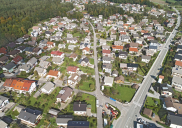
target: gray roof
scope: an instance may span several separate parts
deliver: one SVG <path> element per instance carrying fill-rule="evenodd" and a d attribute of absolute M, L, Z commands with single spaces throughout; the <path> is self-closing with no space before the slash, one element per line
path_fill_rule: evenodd
<path fill-rule="evenodd" d="M 128 53 L 127 52 L 119 51 L 119 55 L 123 55 L 128 56 Z"/>
<path fill-rule="evenodd" d="M 86 57 L 81 61 L 85 61 L 83 62 L 88 63 L 89 61 L 90 60 Z"/>
<path fill-rule="evenodd" d="M 170 118 L 171 124 L 175 124 L 181 126 L 182 126 L 182 116 L 181 115 L 169 114 Z"/>
<path fill-rule="evenodd" d="M 11 62 L 9 63 L 5 66 L 3 67 L 6 68 L 8 70 L 9 70 L 15 67 L 17 65 L 15 63 Z"/>
<path fill-rule="evenodd" d="M 59 115 L 56 119 L 56 123 L 66 123 L 67 125 L 67 122 L 73 119 L 73 115 Z"/>
<path fill-rule="evenodd" d="M 50 89 L 54 88 L 54 84 L 52 82 L 48 82 L 40 89 L 44 89 L 43 88 L 47 91 L 50 91 Z"/>
<path fill-rule="evenodd" d="M 179 83 L 177 84 L 182 84 L 182 78 L 174 76 L 173 77 L 172 82 Z"/>
<path fill-rule="evenodd" d="M 62 58 L 58 57 L 53 57 L 52 62 L 59 63 L 62 61 Z"/>
<path fill-rule="evenodd" d="M 120 63 L 120 68 L 127 68 L 127 64 L 125 63 Z"/>
<path fill-rule="evenodd" d="M 87 105 L 86 103 L 76 102 L 74 102 L 73 107 L 73 111 L 86 111 Z"/>
<path fill-rule="evenodd" d="M 172 69 L 172 73 L 175 73 L 182 74 L 182 69 L 180 68 L 173 67 Z"/>
<path fill-rule="evenodd" d="M 60 111 L 53 109 L 49 109 L 49 112 L 47 112 L 53 115 L 57 115 Z"/>
<path fill-rule="evenodd" d="M 112 75 L 115 75 L 113 74 L 118 75 L 118 71 L 117 70 L 113 70 Z"/>
<path fill-rule="evenodd" d="M 149 49 L 157 49 L 157 46 L 149 46 Z"/>
<path fill-rule="evenodd" d="M 103 44 L 102 49 L 110 49 L 110 46 L 104 45 Z"/>
<path fill-rule="evenodd" d="M 103 66 L 103 68 L 110 69 L 112 69 L 112 64 L 106 63 L 104 63 Z"/>
<path fill-rule="evenodd" d="M 31 69 L 31 65 L 27 64 L 23 64 L 25 65 L 20 66 L 20 69 L 24 69 L 26 71 Z"/>
<path fill-rule="evenodd" d="M 37 110 L 29 109 L 31 108 L 25 108 L 27 109 L 23 109 L 20 113 L 18 117 L 20 119 L 22 119 L 28 121 L 32 123 L 35 123 L 37 116 L 41 114 L 41 111 Z"/>
<path fill-rule="evenodd" d="M 61 100 L 65 101 L 66 99 L 72 95 L 72 91 L 74 90 L 68 87 L 64 87 L 62 90 L 65 92 L 63 93 L 59 93 L 56 98 L 61 98 Z"/>
<path fill-rule="evenodd" d="M 0 119 L 0 124 L 1 128 L 7 128 L 8 124 L 1 120 Z"/>
<path fill-rule="evenodd" d="M 89 128 L 89 122 L 87 121 L 68 121 L 68 123 L 67 128 Z"/>
<path fill-rule="evenodd" d="M 142 55 L 142 59 L 145 59 L 150 60 L 151 58 L 151 56 Z"/>
<path fill-rule="evenodd" d="M 111 61 L 112 58 L 111 57 L 103 56 L 102 60 L 107 61 Z"/>
<path fill-rule="evenodd" d="M 48 40 L 46 39 L 42 40 L 41 39 L 40 44 L 47 44 Z"/>
<path fill-rule="evenodd" d="M 7 61 L 8 59 L 8 57 L 6 56 L 2 56 L 0 59 L 0 61 Z"/>
<path fill-rule="evenodd" d="M 38 60 L 34 57 L 30 59 L 27 63 L 28 65 L 29 63 L 32 67 L 37 61 Z"/>
<path fill-rule="evenodd" d="M 39 67 L 35 67 L 34 71 L 37 71 L 37 73 L 41 73 L 45 70 L 43 68 Z"/>
<path fill-rule="evenodd" d="M 104 81 L 104 83 L 111 83 L 112 85 L 114 78 L 113 77 L 109 77 L 105 76 Z"/>
<path fill-rule="evenodd" d="M 48 66 L 50 62 L 46 61 L 42 61 L 42 59 L 39 64 L 40 67 L 45 68 L 43 67 Z"/>
<path fill-rule="evenodd" d="M 0 95 L 0 104 L 6 100 L 10 99 L 6 97 Z"/>

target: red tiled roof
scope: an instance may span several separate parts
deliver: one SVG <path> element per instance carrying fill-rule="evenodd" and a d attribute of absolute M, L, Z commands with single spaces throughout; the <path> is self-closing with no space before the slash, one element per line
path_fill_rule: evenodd
<path fill-rule="evenodd" d="M 120 32 L 120 35 L 126 35 L 126 32 Z"/>
<path fill-rule="evenodd" d="M 28 80 L 24 80 L 24 83 L 22 88 L 21 89 L 21 90 L 28 91 L 29 91 L 30 88 L 33 82 L 34 84 L 35 81 Z"/>
<path fill-rule="evenodd" d="M 113 44 L 112 49 L 123 49 L 123 46 L 114 45 Z"/>
<path fill-rule="evenodd" d="M 160 75 L 159 74 L 159 78 L 164 79 L 164 76 Z"/>
<path fill-rule="evenodd" d="M 155 38 L 150 36 L 148 37 L 146 38 L 148 39 L 153 39 Z"/>
<path fill-rule="evenodd" d="M 123 26 L 130 26 L 127 24 L 123 24 Z"/>
<path fill-rule="evenodd" d="M 83 50 L 89 51 L 90 49 L 87 47 L 86 46 Z"/>
<path fill-rule="evenodd" d="M 176 60 L 175 65 L 180 66 L 182 67 L 182 62 L 181 61 L 177 61 Z"/>
<path fill-rule="evenodd" d="M 71 71 L 72 72 L 76 72 L 78 68 L 77 66 L 68 66 L 67 68 L 67 72 Z"/>
<path fill-rule="evenodd" d="M 51 45 L 55 42 L 47 42 L 48 45 Z"/>
<path fill-rule="evenodd" d="M 3 86 L 10 87 L 12 82 L 13 82 L 13 79 L 6 79 L 6 80 L 3 85 Z"/>
<path fill-rule="evenodd" d="M 148 31 L 146 30 L 141 30 L 141 33 L 148 33 Z"/>
<path fill-rule="evenodd" d="M 63 53 L 64 52 L 56 51 L 52 51 L 51 54 L 56 55 L 62 55 Z"/>
<path fill-rule="evenodd" d="M 138 50 L 139 49 L 135 48 L 130 47 L 129 50 L 130 51 L 138 52 Z"/>
<path fill-rule="evenodd" d="M 23 59 L 22 57 L 18 55 L 19 56 L 17 56 L 12 60 L 16 63 L 17 63 Z"/>
<path fill-rule="evenodd" d="M 134 27 L 129 27 L 129 30 L 134 30 Z"/>
<path fill-rule="evenodd" d="M 2 53 L 6 54 L 7 52 L 6 48 L 2 47 L 1 49 L 0 47 L 0 53 Z"/>
<path fill-rule="evenodd" d="M 57 76 L 59 71 L 54 70 L 50 70 L 48 74 L 49 75 L 53 76 Z"/>
<path fill-rule="evenodd" d="M 102 53 L 106 53 L 110 54 L 112 52 L 109 50 L 102 50 Z"/>

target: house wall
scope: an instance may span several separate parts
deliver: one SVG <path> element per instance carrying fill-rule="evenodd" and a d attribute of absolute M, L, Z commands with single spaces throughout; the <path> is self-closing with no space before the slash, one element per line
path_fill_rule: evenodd
<path fill-rule="evenodd" d="M 9 103 L 9 100 L 8 99 L 4 101 L 0 104 L 0 109 L 1 111 L 4 107 L 5 106 Z"/>
<path fill-rule="evenodd" d="M 106 83 L 103 85 L 107 85 L 112 87 L 112 83 Z"/>
<path fill-rule="evenodd" d="M 74 114 L 77 115 L 86 115 L 86 111 L 74 111 Z"/>
<path fill-rule="evenodd" d="M 173 107 L 167 107 L 166 110 L 174 112 L 178 111 L 177 110 L 177 109 Z"/>
<path fill-rule="evenodd" d="M 172 124 L 171 123 L 170 128 L 182 128 L 182 126 L 174 124 Z"/>
<path fill-rule="evenodd" d="M 29 92 L 30 95 L 32 92 L 32 90 L 33 92 L 36 87 L 36 83 L 34 83 L 36 82 L 32 83 L 30 87 L 28 92 Z"/>

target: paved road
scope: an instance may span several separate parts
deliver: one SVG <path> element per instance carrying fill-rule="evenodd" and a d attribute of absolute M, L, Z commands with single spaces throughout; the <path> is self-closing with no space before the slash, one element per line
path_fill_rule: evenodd
<path fill-rule="evenodd" d="M 156 59 L 150 70 L 142 83 L 142 84 L 137 92 L 135 96 L 130 104 L 128 111 L 124 117 L 122 117 L 119 119 L 114 127 L 117 128 L 133 128 L 134 126 L 134 121 L 136 121 L 136 118 L 140 116 L 140 114 L 139 114 L 143 104 L 145 101 L 147 93 L 150 87 L 153 80 L 154 76 L 157 76 L 157 71 L 159 67 L 161 67 L 163 61 L 168 51 L 168 48 L 172 39 L 173 39 L 176 34 L 176 30 L 175 29 L 179 27 L 180 21 L 180 16 L 178 15 L 178 19 L 177 24 L 175 28 L 168 38 L 163 48 Z M 179 12 L 174 8 L 176 10 L 177 14 L 179 14 Z"/>

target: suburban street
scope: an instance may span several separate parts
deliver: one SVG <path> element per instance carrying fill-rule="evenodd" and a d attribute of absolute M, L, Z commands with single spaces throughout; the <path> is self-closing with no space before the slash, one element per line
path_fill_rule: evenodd
<path fill-rule="evenodd" d="M 134 126 L 134 121 L 136 121 L 136 118 L 140 116 L 140 114 L 139 114 L 143 104 L 145 101 L 147 93 L 155 76 L 157 76 L 157 72 L 158 68 L 160 68 L 165 57 L 168 51 L 169 46 L 172 39 L 175 37 L 176 32 L 175 28 L 176 30 L 179 26 L 180 22 L 180 15 L 178 15 L 177 25 L 176 26 L 173 31 L 172 31 L 165 44 L 164 47 L 159 54 L 150 70 L 142 83 L 142 84 L 134 97 L 131 103 L 130 104 L 130 108 L 129 106 L 127 114 L 118 120 L 116 125 L 113 127 L 118 128 L 122 128 L 120 127 L 127 128 L 133 128 Z M 179 14 L 178 10 L 177 10 L 174 8 L 176 10 L 177 14 Z"/>

